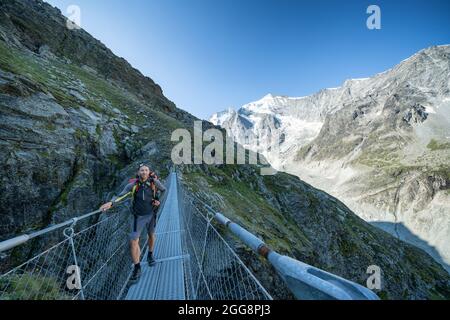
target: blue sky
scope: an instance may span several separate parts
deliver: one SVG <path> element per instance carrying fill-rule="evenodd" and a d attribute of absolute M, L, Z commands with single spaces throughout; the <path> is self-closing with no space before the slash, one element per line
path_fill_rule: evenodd
<path fill-rule="evenodd" d="M 51 4 L 60 8 L 65 15 L 68 5 L 74 4 L 80 6 L 82 27 L 105 44 L 117 55 L 125 58 L 135 67 L 161 85 L 165 95 L 181 108 L 190 112 L 198 117 L 206 119 L 213 113 L 229 107 L 239 107 L 244 104 L 259 99 L 268 93 L 292 96 L 302 96 L 311 94 L 323 88 L 340 86 L 346 79 L 367 77 L 386 70 L 423 48 L 434 45 L 450 44 L 450 1 L 397 1 L 331 0 L 325 1 L 275 0 L 97 0 L 46 0 Z M 367 15 L 366 10 L 371 3 L 381 7 L 381 30 L 369 30 L 366 26 Z"/>

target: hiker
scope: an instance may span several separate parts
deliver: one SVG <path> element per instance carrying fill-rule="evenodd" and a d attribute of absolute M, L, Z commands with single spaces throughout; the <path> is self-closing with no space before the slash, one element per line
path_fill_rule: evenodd
<path fill-rule="evenodd" d="M 148 247 L 149 247 L 147 259 L 149 266 L 153 266 L 155 262 L 153 255 L 153 251 L 156 238 L 155 234 L 156 218 L 160 203 L 158 193 L 166 191 L 165 187 L 158 179 L 155 173 L 150 170 L 149 166 L 145 164 L 141 164 L 138 169 L 137 178 L 131 179 L 119 195 L 112 198 L 110 202 L 104 204 L 99 208 L 104 211 L 110 209 L 118 198 L 124 198 L 132 194 L 132 211 L 133 215 L 132 230 L 129 235 L 132 261 L 134 265 L 134 269 L 130 280 L 134 281 L 138 280 L 141 274 L 139 238 L 142 231 L 146 226 L 148 234 Z"/>

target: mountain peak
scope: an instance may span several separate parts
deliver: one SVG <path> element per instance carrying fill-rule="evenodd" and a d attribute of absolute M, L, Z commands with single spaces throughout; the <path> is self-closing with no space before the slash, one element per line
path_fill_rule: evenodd
<path fill-rule="evenodd" d="M 266 94 L 261 100 L 265 100 L 272 99 L 275 97 L 270 93 Z"/>

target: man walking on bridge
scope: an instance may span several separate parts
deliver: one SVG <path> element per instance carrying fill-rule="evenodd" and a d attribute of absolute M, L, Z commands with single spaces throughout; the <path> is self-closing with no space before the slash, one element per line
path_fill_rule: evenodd
<path fill-rule="evenodd" d="M 157 209 L 160 204 L 159 199 L 159 193 L 166 191 L 165 187 L 150 170 L 149 165 L 141 164 L 138 169 L 138 179 L 127 184 L 120 194 L 112 198 L 111 201 L 102 205 L 100 209 L 105 211 L 111 208 L 116 200 L 120 198 L 122 199 L 130 195 L 132 196 L 132 209 L 133 215 L 132 230 L 129 235 L 131 251 L 131 255 L 134 265 L 134 269 L 130 281 L 137 281 L 141 275 L 140 256 L 139 238 L 145 226 L 148 233 L 148 245 L 149 249 L 147 258 L 149 266 L 154 265 L 155 261 L 153 255 L 153 251 L 156 238 L 155 232 Z"/>

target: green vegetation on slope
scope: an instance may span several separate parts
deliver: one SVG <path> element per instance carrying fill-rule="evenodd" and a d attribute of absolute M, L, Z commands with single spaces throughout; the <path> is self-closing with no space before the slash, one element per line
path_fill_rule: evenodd
<path fill-rule="evenodd" d="M 427 146 L 427 148 L 428 148 L 433 151 L 439 150 L 450 149 L 450 142 L 439 142 L 432 138 Z"/>
<path fill-rule="evenodd" d="M 216 166 L 185 166 L 182 171 L 182 180 L 195 195 L 264 240 L 273 250 L 364 285 L 367 279 L 366 268 L 374 264 L 380 266 L 383 272 L 383 289 L 376 292 L 384 299 L 411 299 L 417 297 L 433 299 L 441 299 L 450 296 L 449 288 L 445 283 L 446 272 L 425 253 L 364 222 L 336 199 L 304 183 L 297 178 L 281 173 L 271 176 L 260 176 L 257 167 L 230 165 Z M 244 261 L 254 261 L 256 255 L 246 250 L 224 229 L 218 226 L 225 237 L 235 245 Z M 260 258 L 261 267 L 255 267 L 254 271 L 265 286 L 274 287 L 267 275 L 267 262 Z M 442 282 L 437 281 L 436 275 L 441 275 Z M 277 292 L 277 297 L 282 297 L 282 292 Z"/>
<path fill-rule="evenodd" d="M 16 275 L 6 276 L 0 279 L 0 291 L 5 293 L 1 297 L 6 300 L 16 300 L 20 299 L 33 300 L 63 300 L 70 299 L 59 286 L 57 281 L 53 278 L 28 274 L 18 274 Z"/>

